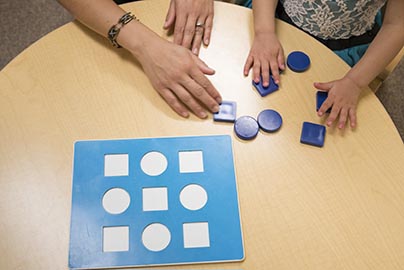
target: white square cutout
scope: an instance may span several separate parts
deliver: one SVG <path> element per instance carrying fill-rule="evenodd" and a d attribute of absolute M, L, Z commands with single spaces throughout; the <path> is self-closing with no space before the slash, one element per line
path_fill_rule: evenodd
<path fill-rule="evenodd" d="M 181 151 L 183 152 L 179 152 L 179 161 L 180 173 L 189 173 L 202 172 L 204 171 L 203 156 L 203 152 L 201 151 Z"/>
<path fill-rule="evenodd" d="M 116 252 L 129 251 L 129 227 L 127 226 L 120 226 L 118 227 L 103 227 L 103 252 Z"/>
<path fill-rule="evenodd" d="M 208 247 L 210 246 L 209 233 L 208 222 L 199 222 L 195 223 L 184 223 L 183 225 L 184 247 L 185 248 L 197 248 Z"/>
<path fill-rule="evenodd" d="M 154 187 L 152 188 L 143 188 L 142 192 L 143 204 L 143 211 L 161 211 L 168 210 L 168 202 L 167 187 Z"/>
<path fill-rule="evenodd" d="M 109 154 L 104 156 L 104 176 L 128 176 L 129 174 L 129 158 L 128 154 Z"/>

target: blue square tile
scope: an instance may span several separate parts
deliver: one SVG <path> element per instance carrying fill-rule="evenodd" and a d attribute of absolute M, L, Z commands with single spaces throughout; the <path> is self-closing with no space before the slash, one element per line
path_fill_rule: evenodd
<path fill-rule="evenodd" d="M 302 143 L 311 145 L 321 147 L 324 145 L 326 130 L 325 126 L 312 123 L 308 122 L 304 122 L 303 124 L 300 142 Z"/>
<path fill-rule="evenodd" d="M 321 91 L 317 91 L 316 96 L 316 111 L 318 111 L 322 105 L 324 101 L 328 98 L 328 92 Z M 332 108 L 333 107 L 329 108 L 326 112 L 326 113 L 330 113 Z"/>
<path fill-rule="evenodd" d="M 213 117 L 214 121 L 229 122 L 234 122 L 236 119 L 236 112 L 237 106 L 236 102 L 228 101 L 224 101 L 220 104 L 220 108 L 218 113 L 213 114 Z"/>
<path fill-rule="evenodd" d="M 270 79 L 269 85 L 268 87 L 264 87 L 262 84 L 262 77 L 259 83 L 255 83 L 253 80 L 252 83 L 253 85 L 262 97 L 263 97 L 279 89 L 279 88 L 278 84 L 276 84 L 272 76 L 271 74 Z"/>

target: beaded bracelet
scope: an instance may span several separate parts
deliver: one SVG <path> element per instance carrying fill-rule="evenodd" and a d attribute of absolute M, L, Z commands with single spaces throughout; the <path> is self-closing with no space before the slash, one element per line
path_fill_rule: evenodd
<path fill-rule="evenodd" d="M 129 12 L 127 13 L 126 13 L 119 19 L 118 23 L 114 25 L 109 29 L 108 34 L 108 38 L 111 42 L 114 47 L 121 48 L 121 47 L 116 40 L 119 33 L 122 27 L 134 19 L 137 20 L 138 20 L 134 15 Z"/>

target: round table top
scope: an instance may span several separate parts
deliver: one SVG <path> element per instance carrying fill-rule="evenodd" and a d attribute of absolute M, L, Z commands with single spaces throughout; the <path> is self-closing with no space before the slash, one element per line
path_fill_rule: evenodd
<path fill-rule="evenodd" d="M 177 116 L 155 91 L 136 60 L 126 51 L 112 48 L 107 40 L 95 34 L 77 22 L 70 23 L 52 32 L 25 50 L 0 72 L 0 233 L 1 269 L 67 269 L 71 199 L 73 144 L 78 140 L 191 136 L 226 134 L 232 137 L 246 258 L 241 262 L 170 267 L 178 269 L 402 269 L 404 265 L 404 146 L 388 114 L 370 89 L 364 90 L 358 109 L 358 126 L 355 130 L 328 128 L 323 148 L 300 144 L 302 122 L 325 123 L 316 114 L 314 81 L 327 81 L 339 78 L 350 68 L 328 49 L 307 35 L 283 22 L 277 22 L 278 33 L 286 54 L 296 50 L 306 52 L 311 60 L 310 68 L 300 74 L 287 69 L 282 75 L 279 90 L 263 98 L 254 90 L 250 77 L 243 77 L 243 68 L 253 36 L 252 15 L 251 10 L 238 6 L 215 1 L 214 29 L 209 47 L 201 49 L 200 57 L 217 71 L 210 79 L 225 100 L 237 102 L 237 115 L 257 116 L 263 109 L 273 109 L 280 113 L 283 120 L 282 127 L 275 133 L 260 132 L 254 140 L 242 141 L 234 134 L 233 124 L 214 122 L 211 117 L 202 121 L 192 115 L 188 120 Z M 131 11 L 146 25 L 163 37 L 167 37 L 162 27 L 169 1 L 155 0 L 131 3 L 124 6 L 125 10 Z"/>

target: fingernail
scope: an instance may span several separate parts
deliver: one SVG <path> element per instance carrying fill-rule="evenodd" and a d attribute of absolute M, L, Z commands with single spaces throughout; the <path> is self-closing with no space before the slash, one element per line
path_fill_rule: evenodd
<path fill-rule="evenodd" d="M 188 118 L 189 117 L 189 113 L 187 112 L 182 112 L 181 114 L 183 117 Z"/>
<path fill-rule="evenodd" d="M 205 45 L 208 45 L 209 43 L 209 39 L 206 38 L 204 41 Z"/>
<path fill-rule="evenodd" d="M 207 116 L 206 112 L 202 112 L 198 115 L 202 118 L 206 118 Z"/>
<path fill-rule="evenodd" d="M 324 115 L 323 114 L 323 112 L 319 111 L 318 114 L 320 116 Z"/>
<path fill-rule="evenodd" d="M 327 121 L 327 126 L 329 126 L 333 123 L 330 121 L 328 123 Z"/>
<path fill-rule="evenodd" d="M 217 105 L 215 105 L 212 109 L 213 112 L 218 112 L 219 110 L 219 106 Z"/>
<path fill-rule="evenodd" d="M 193 54 L 197 55 L 198 54 L 198 50 L 199 49 L 195 48 L 192 50 Z"/>
<path fill-rule="evenodd" d="M 221 97 L 217 97 L 216 100 L 220 105 L 222 102 L 222 98 Z"/>

